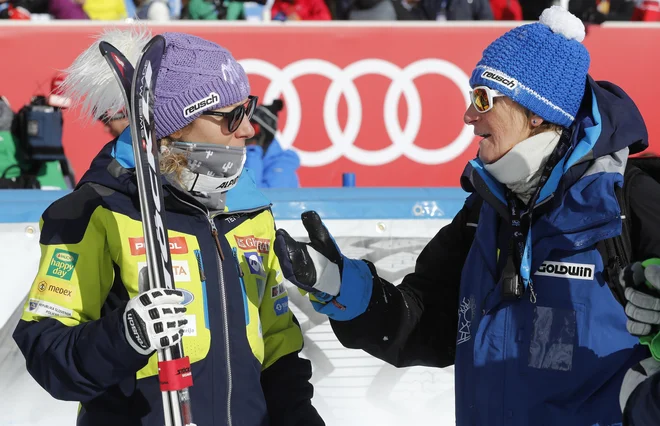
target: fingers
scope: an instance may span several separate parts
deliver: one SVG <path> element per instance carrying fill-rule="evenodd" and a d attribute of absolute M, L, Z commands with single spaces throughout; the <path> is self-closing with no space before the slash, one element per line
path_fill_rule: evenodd
<path fill-rule="evenodd" d="M 634 336 L 645 336 L 649 335 L 652 331 L 652 325 L 640 323 L 629 319 L 626 324 L 627 331 Z"/>
<path fill-rule="evenodd" d="M 175 333 L 171 333 L 167 334 L 155 339 L 154 344 L 154 349 L 158 350 L 163 349 L 176 344 L 183 336 L 183 331 L 182 329 Z"/>
<path fill-rule="evenodd" d="M 183 327 L 188 323 L 187 319 L 183 317 L 183 314 L 177 314 L 174 316 L 168 316 L 159 321 L 153 322 L 152 327 L 153 331 L 151 340 L 155 349 L 162 349 L 174 345 L 183 337 L 184 333 Z"/>
<path fill-rule="evenodd" d="M 178 333 L 188 322 L 188 320 L 182 316 L 180 317 L 163 319 L 162 321 L 158 321 L 153 323 L 152 328 L 155 336 L 159 336 L 164 334 L 173 332 Z"/>
<path fill-rule="evenodd" d="M 626 305 L 633 305 L 644 310 L 650 310 L 659 311 L 658 313 L 660 314 L 660 298 L 654 296 L 649 294 L 644 293 L 633 288 L 629 287 L 625 289 L 625 296 L 629 303 Z"/>
<path fill-rule="evenodd" d="M 310 245 L 335 264 L 341 265 L 341 255 L 335 243 L 330 234 L 317 212 L 313 211 L 307 211 L 301 214 L 302 221 L 310 239 Z"/>
<path fill-rule="evenodd" d="M 323 239 L 328 238 L 329 240 L 329 233 L 327 229 L 323 223 L 320 217 L 316 211 L 307 211 L 302 213 L 301 218 L 304 226 L 309 236 L 310 240 L 317 238 Z"/>
<path fill-rule="evenodd" d="M 276 230 L 276 237 L 274 245 L 284 275 L 290 282 L 306 291 L 314 291 L 313 287 L 316 282 L 316 273 L 315 266 L 307 251 L 307 244 L 296 241 L 283 229 Z"/>
<path fill-rule="evenodd" d="M 647 266 L 644 270 L 644 276 L 646 281 L 656 290 L 660 290 L 660 265 L 654 265 L 656 264 Z"/>
<path fill-rule="evenodd" d="M 643 284 L 645 279 L 644 276 L 644 268 L 640 262 L 637 262 L 623 269 L 620 274 L 620 282 L 626 287 L 637 287 Z"/>
<path fill-rule="evenodd" d="M 157 306 L 167 304 L 181 304 L 184 300 L 183 294 L 180 290 L 164 289 L 153 289 L 142 293 L 139 297 L 141 304 L 146 307 L 154 305 Z"/>

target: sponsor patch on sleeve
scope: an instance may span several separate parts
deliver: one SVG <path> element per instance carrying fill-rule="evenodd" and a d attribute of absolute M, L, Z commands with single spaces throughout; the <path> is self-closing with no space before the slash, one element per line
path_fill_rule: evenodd
<path fill-rule="evenodd" d="M 55 249 L 50 261 L 46 275 L 69 281 L 72 277 L 79 255 L 80 254 L 60 249 Z"/>
<path fill-rule="evenodd" d="M 72 310 L 53 303 L 38 299 L 30 298 L 28 301 L 28 305 L 25 311 L 32 314 L 41 316 L 46 317 L 72 317 Z"/>

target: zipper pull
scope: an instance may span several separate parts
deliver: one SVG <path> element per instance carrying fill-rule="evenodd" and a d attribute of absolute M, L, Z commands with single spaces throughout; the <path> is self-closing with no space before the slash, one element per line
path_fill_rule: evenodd
<path fill-rule="evenodd" d="M 209 218 L 209 222 L 211 226 L 212 230 L 212 234 L 214 238 L 216 245 L 221 261 L 225 261 L 224 256 L 218 236 L 217 228 L 216 227 L 214 223 L 212 218 Z"/>
<path fill-rule="evenodd" d="M 244 274 L 241 268 L 240 269 L 240 264 L 237 253 L 237 248 L 233 247 L 232 250 L 233 255 L 236 262 L 239 275 L 239 277 L 243 278 L 244 276 Z"/>

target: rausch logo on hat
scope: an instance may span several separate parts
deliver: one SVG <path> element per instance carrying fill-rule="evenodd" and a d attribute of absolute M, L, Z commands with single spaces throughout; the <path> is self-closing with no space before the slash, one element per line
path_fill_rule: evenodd
<path fill-rule="evenodd" d="M 509 87 L 511 89 L 515 89 L 519 83 L 515 79 L 487 70 L 482 73 L 481 77 L 498 83 L 505 86 Z"/>
<path fill-rule="evenodd" d="M 188 118 L 189 117 L 194 114 L 201 109 L 205 109 L 210 106 L 220 103 L 220 98 L 218 94 L 212 91 L 208 96 L 187 106 L 183 108 L 184 117 Z"/>

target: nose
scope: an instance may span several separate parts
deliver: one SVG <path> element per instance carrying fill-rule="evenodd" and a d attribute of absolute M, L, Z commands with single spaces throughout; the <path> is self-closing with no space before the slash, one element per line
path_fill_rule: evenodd
<path fill-rule="evenodd" d="M 463 119 L 464 119 L 464 123 L 468 125 L 473 125 L 481 118 L 479 113 L 472 104 L 471 102 L 470 104 L 466 111 L 465 111 Z"/>
<path fill-rule="evenodd" d="M 254 137 L 255 131 L 247 116 L 244 116 L 242 121 L 235 133 L 235 137 L 241 139 L 248 139 Z"/>

